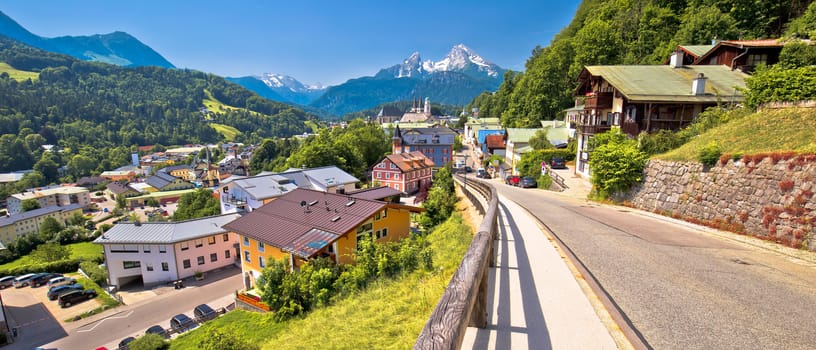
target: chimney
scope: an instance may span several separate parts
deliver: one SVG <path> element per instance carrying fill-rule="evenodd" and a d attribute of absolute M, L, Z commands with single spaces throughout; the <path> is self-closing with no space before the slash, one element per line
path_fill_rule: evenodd
<path fill-rule="evenodd" d="M 683 51 L 678 49 L 671 54 L 670 61 L 670 66 L 673 68 L 679 68 L 683 67 L 684 55 Z"/>
<path fill-rule="evenodd" d="M 698 96 L 705 95 L 706 78 L 703 73 L 699 73 L 697 77 L 693 80 L 692 87 L 692 92 L 691 90 L 692 95 Z"/>

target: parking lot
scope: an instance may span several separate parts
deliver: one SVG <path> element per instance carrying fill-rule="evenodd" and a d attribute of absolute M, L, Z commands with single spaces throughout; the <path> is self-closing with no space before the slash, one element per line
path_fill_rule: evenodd
<path fill-rule="evenodd" d="M 12 331 L 16 328 L 17 335 L 16 342 L 20 340 L 24 341 L 28 338 L 35 337 L 39 339 L 44 338 L 60 337 L 65 335 L 65 321 L 99 307 L 100 303 L 97 298 L 85 301 L 66 308 L 61 308 L 56 301 L 47 299 L 48 286 L 27 287 L 18 288 L 10 287 L 2 290 L 2 298 L 8 320 L 9 326 Z"/>

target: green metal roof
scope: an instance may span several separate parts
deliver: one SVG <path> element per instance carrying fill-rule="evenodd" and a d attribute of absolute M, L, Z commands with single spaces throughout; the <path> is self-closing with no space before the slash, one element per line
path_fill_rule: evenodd
<path fill-rule="evenodd" d="M 506 128 L 506 140 L 512 142 L 516 144 L 521 143 L 529 143 L 529 139 L 539 130 L 543 130 L 540 128 Z"/>
<path fill-rule="evenodd" d="M 675 68 L 668 65 L 619 65 L 617 66 L 586 66 L 585 70 L 594 76 L 600 76 L 632 102 L 679 102 L 702 103 L 715 103 L 721 100 L 726 102 L 743 101 L 743 94 L 736 88 L 744 88 L 747 75 L 738 70 L 732 70 L 726 66 L 714 65 L 686 66 Z M 701 72 L 706 78 L 705 95 L 693 95 L 691 91 L 693 81 Z"/>
<path fill-rule="evenodd" d="M 709 51 L 715 46 L 713 45 L 680 45 L 681 48 L 696 56 L 697 57 L 699 57 L 703 55 Z"/>

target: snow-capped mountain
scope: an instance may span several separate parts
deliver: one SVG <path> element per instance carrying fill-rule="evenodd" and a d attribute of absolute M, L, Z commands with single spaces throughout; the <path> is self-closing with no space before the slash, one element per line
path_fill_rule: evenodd
<path fill-rule="evenodd" d="M 377 75 L 378 78 L 391 77 L 399 78 L 408 77 L 419 77 L 438 72 L 458 72 L 479 78 L 485 77 L 497 79 L 500 79 L 503 74 L 504 70 L 497 65 L 488 61 L 463 44 L 458 44 L 451 48 L 447 55 L 439 61 L 428 60 L 422 61 L 419 51 L 412 54 L 400 64 L 381 70 Z"/>
<path fill-rule="evenodd" d="M 312 85 L 306 85 L 294 78 L 290 76 L 273 73 L 266 73 L 255 78 L 257 78 L 262 81 L 271 88 L 287 88 L 294 92 L 310 92 L 318 90 L 324 90 L 326 87 L 319 83 Z"/>
<path fill-rule="evenodd" d="M 227 79 L 257 93 L 262 96 L 279 102 L 292 103 L 303 105 L 307 105 L 325 92 L 326 87 L 319 83 L 314 85 L 307 85 L 290 76 L 272 73 L 266 73 L 259 76 L 252 76 L 233 78 L 228 77 Z"/>

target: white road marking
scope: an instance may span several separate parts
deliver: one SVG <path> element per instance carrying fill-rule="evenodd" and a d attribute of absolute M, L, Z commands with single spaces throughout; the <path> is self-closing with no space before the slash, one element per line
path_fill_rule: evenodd
<path fill-rule="evenodd" d="M 125 318 L 129 317 L 134 311 L 135 310 L 130 310 L 125 314 L 114 316 L 108 317 L 101 320 L 92 326 L 91 328 L 83 330 L 77 330 L 78 334 L 80 332 L 88 332 L 92 331 L 98 326 L 104 322 L 104 321 L 112 319 Z"/>

